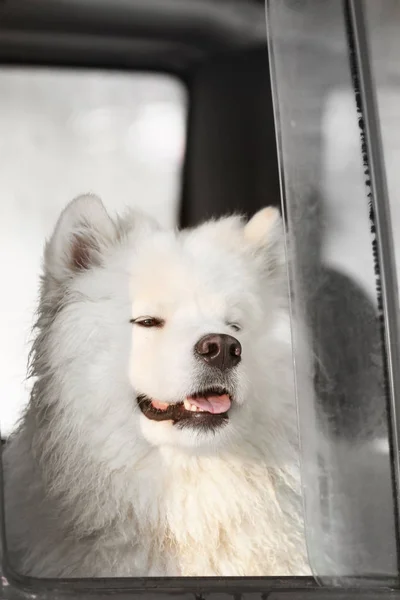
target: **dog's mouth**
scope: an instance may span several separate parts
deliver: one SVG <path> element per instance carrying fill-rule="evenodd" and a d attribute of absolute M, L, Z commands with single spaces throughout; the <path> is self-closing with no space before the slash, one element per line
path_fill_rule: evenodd
<path fill-rule="evenodd" d="M 138 404 L 143 414 L 149 419 L 155 421 L 171 421 L 180 428 L 189 427 L 194 427 L 202 429 L 214 430 L 221 426 L 226 425 L 229 419 L 228 413 L 232 404 L 232 396 L 226 389 L 216 388 L 209 388 L 186 397 L 184 401 L 171 404 L 152 399 L 142 394 L 137 397 Z"/>

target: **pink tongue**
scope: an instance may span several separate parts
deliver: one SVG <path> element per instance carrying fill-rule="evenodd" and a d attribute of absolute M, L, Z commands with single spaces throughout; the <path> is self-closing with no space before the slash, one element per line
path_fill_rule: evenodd
<path fill-rule="evenodd" d="M 231 405 L 231 401 L 228 395 L 224 394 L 219 396 L 210 396 L 206 398 L 198 397 L 196 398 L 188 397 L 188 401 L 192 404 L 204 410 L 213 414 L 219 414 L 224 413 L 228 411 Z"/>

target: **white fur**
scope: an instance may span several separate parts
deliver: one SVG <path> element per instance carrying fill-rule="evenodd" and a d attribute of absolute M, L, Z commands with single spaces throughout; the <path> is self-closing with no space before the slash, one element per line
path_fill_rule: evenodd
<path fill-rule="evenodd" d="M 112 221 L 98 198 L 87 196 L 72 202 L 61 216 L 46 252 L 36 337 L 32 355 L 32 376 L 36 378 L 30 403 L 18 430 L 4 451 L 7 534 L 11 562 L 20 572 L 41 577 L 266 575 L 300 575 L 308 572 L 304 540 L 299 474 L 297 434 L 283 239 L 279 214 L 271 208 L 255 216 L 247 225 L 234 216 L 180 232 L 163 231 L 142 215 L 134 214 Z M 239 338 L 244 353 L 232 376 L 235 394 L 228 425 L 212 434 L 177 429 L 171 422 L 151 422 L 139 410 L 135 396 L 140 392 L 164 402 L 175 402 L 194 392 L 205 370 L 194 357 L 193 346 L 207 332 L 227 333 Z M 129 323 L 139 315 L 164 318 L 165 327 L 146 329 Z M 240 323 L 242 330 L 234 334 L 229 323 Z"/>

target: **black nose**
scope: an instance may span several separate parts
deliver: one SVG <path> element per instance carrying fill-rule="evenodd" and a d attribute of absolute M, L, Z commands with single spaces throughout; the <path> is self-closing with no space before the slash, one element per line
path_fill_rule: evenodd
<path fill-rule="evenodd" d="M 242 349 L 239 341 L 230 335 L 222 334 L 208 334 L 200 339 L 195 346 L 195 352 L 198 357 L 202 359 L 211 366 L 215 367 L 223 371 L 236 366 L 240 362 Z"/>

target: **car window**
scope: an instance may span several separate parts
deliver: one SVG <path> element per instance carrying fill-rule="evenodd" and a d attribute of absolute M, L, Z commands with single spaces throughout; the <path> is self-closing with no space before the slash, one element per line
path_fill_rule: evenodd
<path fill-rule="evenodd" d="M 398 253 L 398 170 L 393 167 L 399 147 L 398 65 L 395 59 L 398 36 L 393 33 L 398 13 L 395 3 L 364 2 L 365 14 L 348 15 L 340 3 L 304 3 L 300 10 L 289 2 L 269 3 L 267 13 L 274 60 L 274 84 L 280 135 L 280 148 L 289 231 L 296 255 L 291 275 L 294 314 L 304 315 L 313 356 L 306 362 L 301 333 L 294 325 L 294 351 L 297 375 L 297 392 L 302 445 L 303 484 L 309 554 L 314 574 L 325 584 L 332 582 L 350 586 L 352 577 L 368 586 L 372 578 L 397 576 L 396 432 L 397 397 L 391 386 L 393 372 L 388 361 L 389 341 L 397 338 L 396 319 L 389 319 L 385 302 L 390 297 L 395 318 L 397 309 L 396 269 L 392 271 L 388 286 L 382 284 L 388 262 L 381 256 L 381 243 L 393 239 L 394 250 Z M 373 45 L 372 63 L 381 85 L 374 90 L 372 79 L 364 88 L 358 51 L 361 30 Z M 372 176 L 376 182 L 377 168 L 389 182 L 391 217 L 389 229 L 383 229 L 382 213 L 387 208 L 385 194 L 371 186 Z M 383 169 L 376 159 L 379 134 L 371 137 L 367 115 L 384 140 Z M 374 112 L 373 95 L 377 92 L 379 112 Z M 363 46 L 361 58 L 366 56 L 368 47 Z M 364 29 L 366 17 L 370 22 L 370 29 Z M 395 362 L 392 366 L 396 374 L 399 365 Z"/>

